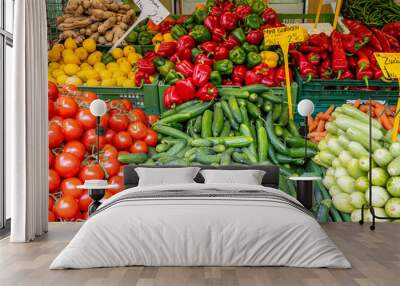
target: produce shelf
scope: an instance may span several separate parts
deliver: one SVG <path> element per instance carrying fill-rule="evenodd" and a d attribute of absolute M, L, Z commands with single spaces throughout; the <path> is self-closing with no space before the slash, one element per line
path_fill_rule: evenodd
<path fill-rule="evenodd" d="M 46 0 L 47 12 L 48 34 L 48 41 L 51 42 L 57 41 L 58 39 L 59 32 L 57 28 L 57 17 L 62 15 L 63 14 L 63 10 L 65 6 L 68 2 L 68 0 Z"/>

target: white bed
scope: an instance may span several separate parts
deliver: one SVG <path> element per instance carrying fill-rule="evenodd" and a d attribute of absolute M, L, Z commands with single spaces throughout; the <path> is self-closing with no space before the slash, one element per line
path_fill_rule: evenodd
<path fill-rule="evenodd" d="M 68 245 L 51 264 L 50 269 L 108 267 L 136 265 L 155 266 L 277 266 L 351 268 L 350 264 L 322 229 L 318 223 L 295 199 L 276 189 L 262 186 L 229 184 L 192 184 L 134 187 L 126 190 L 104 202 L 95 215 L 88 220 Z"/>

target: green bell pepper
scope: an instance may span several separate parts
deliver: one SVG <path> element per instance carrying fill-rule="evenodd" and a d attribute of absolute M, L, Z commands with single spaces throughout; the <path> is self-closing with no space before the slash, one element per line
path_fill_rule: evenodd
<path fill-rule="evenodd" d="M 208 16 L 207 9 L 204 7 L 198 7 L 200 8 L 196 8 L 193 14 L 194 19 L 195 23 L 199 25 L 203 24 L 204 19 Z"/>
<path fill-rule="evenodd" d="M 258 47 L 255 45 L 251 44 L 247 42 L 246 42 L 242 44 L 242 48 L 246 53 L 253 52 L 257 52 L 258 54 L 259 50 Z"/>
<path fill-rule="evenodd" d="M 203 50 L 199 48 L 193 48 L 192 51 L 192 57 L 193 63 L 198 55 L 203 53 Z"/>
<path fill-rule="evenodd" d="M 235 36 L 242 44 L 244 42 L 246 37 L 244 32 L 242 28 L 239 27 L 239 28 L 234 29 L 231 33 L 231 35 Z"/>
<path fill-rule="evenodd" d="M 103 54 L 101 60 L 101 62 L 105 64 L 106 66 L 109 63 L 114 61 L 114 58 L 111 53 L 107 52 Z"/>
<path fill-rule="evenodd" d="M 134 31 L 131 31 L 125 39 L 128 43 L 136 43 L 138 39 L 138 32 L 137 32 L 133 30 Z"/>
<path fill-rule="evenodd" d="M 165 58 L 161 57 L 158 57 L 154 58 L 154 64 L 155 64 L 157 68 L 159 68 L 165 64 L 167 60 Z"/>
<path fill-rule="evenodd" d="M 170 60 L 166 60 L 164 64 L 165 65 L 163 65 L 158 69 L 160 74 L 164 77 L 166 77 L 168 75 L 169 71 L 174 69 L 175 68 L 175 64 L 171 61 Z"/>
<path fill-rule="evenodd" d="M 181 25 L 179 24 L 177 24 L 173 26 L 171 30 L 171 35 L 173 39 L 177 40 L 184 35 L 186 35 L 188 33 L 186 29 Z"/>
<path fill-rule="evenodd" d="M 183 21 L 183 25 L 186 30 L 189 30 L 193 28 L 195 23 L 194 22 L 194 18 L 192 15 L 190 16 Z"/>
<path fill-rule="evenodd" d="M 211 7 L 215 6 L 215 1 L 213 0 L 206 0 L 206 6 L 210 8 Z"/>
<path fill-rule="evenodd" d="M 164 80 L 164 81 L 167 85 L 171 85 L 175 84 L 178 80 L 184 79 L 184 76 L 176 71 L 175 69 L 171 69 L 166 76 Z"/>
<path fill-rule="evenodd" d="M 251 6 L 254 13 L 259 14 L 264 11 L 264 10 L 266 7 L 266 5 L 263 0 L 256 0 L 251 2 L 253 3 L 249 6 Z"/>
<path fill-rule="evenodd" d="M 233 64 L 230 60 L 226 59 L 224 59 L 218 61 L 213 64 L 213 70 L 217 71 L 222 75 L 228 75 L 232 74 L 233 68 Z"/>
<path fill-rule="evenodd" d="M 192 30 L 189 34 L 193 37 L 198 44 L 200 44 L 204 42 L 212 40 L 211 39 L 211 35 L 209 31 L 205 26 L 201 25 L 195 25 Z"/>
<path fill-rule="evenodd" d="M 244 63 L 246 59 L 246 54 L 244 50 L 240 47 L 234 47 L 229 53 L 229 59 L 235 64 L 239 65 Z"/>
<path fill-rule="evenodd" d="M 148 45 L 152 43 L 152 41 L 153 35 L 148 31 L 143 31 L 139 33 L 138 38 L 138 44 L 141 45 Z"/>
<path fill-rule="evenodd" d="M 253 13 L 247 16 L 246 15 L 245 22 L 245 26 L 254 29 L 259 29 L 263 22 L 263 21 L 258 15 Z"/>
<path fill-rule="evenodd" d="M 255 52 L 249 52 L 246 59 L 247 61 L 247 68 L 251 69 L 253 67 L 261 63 L 262 59 L 260 55 L 261 54 L 259 54 Z"/>
<path fill-rule="evenodd" d="M 212 71 L 210 77 L 210 81 L 213 85 L 218 86 L 216 85 L 221 85 L 222 83 L 222 78 L 220 73 L 218 72 L 220 71 Z"/>

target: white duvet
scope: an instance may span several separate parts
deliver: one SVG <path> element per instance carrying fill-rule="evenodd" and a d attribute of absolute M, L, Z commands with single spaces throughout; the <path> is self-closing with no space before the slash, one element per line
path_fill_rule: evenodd
<path fill-rule="evenodd" d="M 154 198 L 134 200 L 120 200 L 136 192 L 176 190 L 183 190 L 205 192 L 209 191 L 232 191 L 261 190 L 298 203 L 294 199 L 280 191 L 275 189 L 251 185 L 211 184 L 181 184 L 130 188 L 104 202 L 100 211 L 87 221 L 68 245 L 51 264 L 50 269 L 106 267 L 112 267 L 134 265 L 157 266 L 277 266 L 351 268 L 350 264 L 341 252 L 322 229 L 316 220 L 298 208 L 278 201 L 256 198 L 234 197 L 218 198 L 210 197 Z"/>

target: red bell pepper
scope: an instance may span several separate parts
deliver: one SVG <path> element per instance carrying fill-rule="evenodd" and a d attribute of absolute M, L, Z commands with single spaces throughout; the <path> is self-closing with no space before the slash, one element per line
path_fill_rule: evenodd
<path fill-rule="evenodd" d="M 196 42 L 195 42 L 194 38 L 193 38 L 189 35 L 184 35 L 177 40 L 176 45 L 176 50 L 179 52 L 183 50 L 187 49 L 191 50 L 192 49 L 196 46 Z"/>
<path fill-rule="evenodd" d="M 179 80 L 175 83 L 176 89 L 178 95 L 182 100 L 184 102 L 191 100 L 195 97 L 196 89 L 193 83 L 193 79 L 191 78 L 185 78 L 187 79 Z"/>
<path fill-rule="evenodd" d="M 235 5 L 235 4 L 229 1 L 223 1 L 221 4 L 223 11 L 232 11 L 234 9 Z"/>
<path fill-rule="evenodd" d="M 321 47 L 325 50 L 331 50 L 331 45 L 329 39 L 329 37 L 323 32 L 320 33 L 311 35 L 309 39 L 309 44 L 312 46 Z"/>
<path fill-rule="evenodd" d="M 230 31 L 236 28 L 237 24 L 238 18 L 234 13 L 230 12 L 225 12 L 221 15 L 220 20 L 220 26 L 224 29 Z"/>
<path fill-rule="evenodd" d="M 303 79 L 304 78 L 305 78 L 307 82 L 314 78 L 316 75 L 316 70 L 315 68 L 307 59 L 302 53 L 295 50 L 290 50 L 290 55 L 294 57 L 296 61 L 296 63 L 299 68 L 300 73 Z"/>
<path fill-rule="evenodd" d="M 214 62 L 213 60 L 209 58 L 204 54 L 199 54 L 195 59 L 195 64 L 205 64 L 210 66 L 211 67 L 213 66 Z"/>
<path fill-rule="evenodd" d="M 256 45 L 260 45 L 264 38 L 263 32 L 260 30 L 255 30 L 248 32 L 246 35 L 246 41 L 251 44 Z"/>
<path fill-rule="evenodd" d="M 179 17 L 176 21 L 177 24 L 183 24 L 186 19 L 190 17 L 187 15 L 183 15 Z"/>
<path fill-rule="evenodd" d="M 226 31 L 221 28 L 215 28 L 212 32 L 212 41 L 219 42 L 217 43 L 224 41 L 227 35 Z"/>
<path fill-rule="evenodd" d="M 214 59 L 218 61 L 218 60 L 227 59 L 229 56 L 229 51 L 226 47 L 222 46 L 218 46 L 215 51 L 214 54 Z"/>
<path fill-rule="evenodd" d="M 154 63 L 148 59 L 142 58 L 143 59 L 139 59 L 137 63 L 137 70 L 144 73 L 148 75 L 152 75 L 156 73 L 156 69 Z"/>
<path fill-rule="evenodd" d="M 250 5 L 244 4 L 237 6 L 237 7 L 235 12 L 237 16 L 240 20 L 244 20 L 246 16 L 250 15 L 252 13 L 252 9 Z"/>
<path fill-rule="evenodd" d="M 274 73 L 272 69 L 272 71 L 271 76 L 266 76 L 262 78 L 260 83 L 265 85 L 269 87 L 272 87 L 276 86 L 276 82 L 274 80 Z"/>
<path fill-rule="evenodd" d="M 208 41 L 203 43 L 200 45 L 200 48 L 206 52 L 207 54 L 212 53 L 214 53 L 216 48 L 218 47 L 218 44 L 216 42 L 212 41 Z"/>
<path fill-rule="evenodd" d="M 222 7 L 215 5 L 217 6 L 213 6 L 209 11 L 209 15 L 217 17 L 220 17 L 222 15 L 223 11 Z"/>
<path fill-rule="evenodd" d="M 219 28 L 220 27 L 220 23 L 219 22 L 218 17 L 214 16 L 207 16 L 204 21 L 203 24 L 211 33 L 215 28 Z"/>
<path fill-rule="evenodd" d="M 230 85 L 235 85 L 235 83 L 230 79 L 223 79 L 222 83 L 223 85 L 227 85 L 232 86 Z"/>
<path fill-rule="evenodd" d="M 232 77 L 233 81 L 241 83 L 243 83 L 245 79 L 246 75 L 247 69 L 245 65 L 236 65 L 233 70 L 232 75 Z"/>
<path fill-rule="evenodd" d="M 173 106 L 181 104 L 183 102 L 182 98 L 178 95 L 176 88 L 176 86 L 172 85 L 167 88 L 164 93 L 164 106 L 168 109 L 172 108 Z"/>
<path fill-rule="evenodd" d="M 157 56 L 158 58 L 158 56 L 155 51 L 148 51 L 144 54 L 143 59 L 145 59 L 151 61 L 153 61 Z"/>
<path fill-rule="evenodd" d="M 254 66 L 252 70 L 258 74 L 262 75 L 263 76 L 268 76 L 266 75 L 270 74 L 270 70 L 271 70 L 268 66 L 267 64 L 259 64 L 259 65 Z"/>
<path fill-rule="evenodd" d="M 245 85 L 247 85 L 256 84 L 261 82 L 262 76 L 261 74 L 258 74 L 252 70 L 248 70 L 246 73 L 245 80 Z"/>
<path fill-rule="evenodd" d="M 285 68 L 283 64 L 282 66 L 278 67 L 275 71 L 275 82 L 277 86 L 285 85 L 286 78 L 285 75 Z"/>
<path fill-rule="evenodd" d="M 240 46 L 241 43 L 240 42 L 235 36 L 231 35 L 229 35 L 227 39 L 221 44 L 230 51 L 232 49 L 237 46 Z"/>
<path fill-rule="evenodd" d="M 307 59 L 311 64 L 315 66 L 319 64 L 321 60 L 321 58 L 320 54 L 311 52 L 307 55 Z"/>
<path fill-rule="evenodd" d="M 367 68 L 369 69 L 359 70 L 356 73 L 356 79 L 359 80 L 364 80 L 365 83 L 368 88 L 369 84 L 369 80 L 374 78 L 374 74 L 372 70 L 373 69 Z"/>
<path fill-rule="evenodd" d="M 261 17 L 263 20 L 265 24 L 267 24 L 271 25 L 279 23 L 279 19 L 277 13 L 271 8 L 266 8 L 261 15 Z"/>
<path fill-rule="evenodd" d="M 175 67 L 176 71 L 182 74 L 185 78 L 192 77 L 194 69 L 194 68 L 193 64 L 186 60 L 182 60 L 184 61 L 177 62 Z"/>
<path fill-rule="evenodd" d="M 359 72 L 363 71 L 365 69 L 369 69 L 370 67 L 370 62 L 368 57 L 366 53 L 363 52 L 363 50 L 359 50 L 357 53 L 358 59 L 357 63 L 357 67 Z"/>
<path fill-rule="evenodd" d="M 150 75 L 144 72 L 145 71 L 138 70 L 135 75 L 135 84 L 137 87 L 141 87 L 144 84 L 150 84 L 151 82 L 149 76 Z"/>
<path fill-rule="evenodd" d="M 343 46 L 342 41 L 340 35 L 337 31 L 333 31 L 331 35 L 332 47 L 332 68 L 334 72 L 338 75 L 338 79 L 342 78 L 341 77 L 341 74 L 346 70 L 348 70 L 348 64 L 346 59 L 346 55 Z"/>
<path fill-rule="evenodd" d="M 193 75 L 193 82 L 195 86 L 200 87 L 204 86 L 208 81 L 209 81 L 212 70 L 210 66 L 206 64 L 197 64 L 194 66 Z"/>
<path fill-rule="evenodd" d="M 180 61 L 180 57 L 179 57 L 178 53 L 176 53 L 170 57 L 170 60 L 175 64 Z"/>
<path fill-rule="evenodd" d="M 196 98 L 197 98 L 203 101 L 210 101 L 214 99 L 218 96 L 218 89 L 211 83 L 207 83 L 199 89 L 196 94 Z"/>
<path fill-rule="evenodd" d="M 175 42 L 161 42 L 157 51 L 157 54 L 160 56 L 167 58 L 171 56 L 176 52 L 177 48 L 177 43 Z"/>
<path fill-rule="evenodd" d="M 191 62 L 192 60 L 192 53 L 190 49 L 187 49 L 183 50 L 177 53 L 179 57 L 179 60 L 185 60 Z"/>
<path fill-rule="evenodd" d="M 159 28 L 160 33 L 164 34 L 170 32 L 171 30 L 171 29 L 176 22 L 177 21 L 164 21 L 160 23 Z"/>

